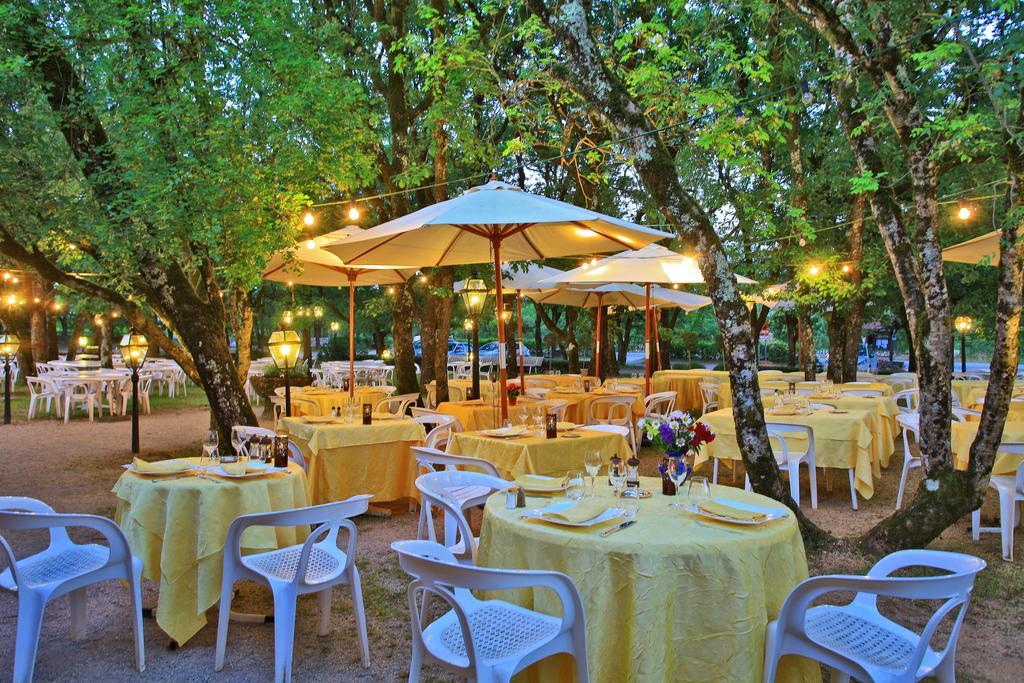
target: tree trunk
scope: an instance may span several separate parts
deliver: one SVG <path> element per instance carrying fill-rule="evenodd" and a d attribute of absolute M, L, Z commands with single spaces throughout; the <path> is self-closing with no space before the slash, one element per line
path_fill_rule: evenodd
<path fill-rule="evenodd" d="M 81 312 L 76 312 L 74 316 L 74 320 L 67 342 L 67 352 L 66 359 L 70 361 L 75 359 L 78 351 L 78 346 L 77 342 L 78 338 L 83 335 L 85 329 L 86 315 Z"/>
<path fill-rule="evenodd" d="M 816 381 L 816 367 L 813 340 L 813 333 L 811 319 L 809 313 L 804 310 L 800 310 L 797 315 L 798 335 L 799 365 L 805 381 Z"/>
<path fill-rule="evenodd" d="M 797 352 L 798 332 L 795 317 L 791 314 L 787 314 L 785 320 L 787 335 L 788 357 L 788 361 L 787 365 L 792 368 L 797 368 Z"/>
<path fill-rule="evenodd" d="M 438 402 L 449 400 L 448 385 L 448 332 L 451 328 L 454 295 L 446 295 L 438 297 L 436 312 L 439 330 L 445 333 L 443 339 L 438 338 L 438 344 L 435 350 L 434 365 L 434 373 L 436 384 L 436 396 Z M 454 275 L 454 268 L 447 266 L 435 270 L 432 275 L 433 285 L 436 289 L 447 293 L 453 291 Z"/>
<path fill-rule="evenodd" d="M 829 341 L 829 356 L 827 368 L 827 378 L 832 381 L 838 383 L 844 382 L 845 353 L 847 345 L 848 319 L 842 312 L 834 308 L 827 318 L 827 326 Z"/>
<path fill-rule="evenodd" d="M 47 346 L 45 358 L 48 360 L 55 360 L 59 358 L 59 349 L 57 327 L 58 316 L 56 312 L 48 311 L 46 317 L 46 328 Z"/>
<path fill-rule="evenodd" d="M 392 334 L 394 346 L 395 372 L 395 377 L 398 394 L 417 393 L 418 389 L 413 348 L 413 327 L 412 322 L 415 316 L 413 298 L 409 290 L 410 284 L 395 285 L 395 294 L 393 298 L 393 317 Z"/>

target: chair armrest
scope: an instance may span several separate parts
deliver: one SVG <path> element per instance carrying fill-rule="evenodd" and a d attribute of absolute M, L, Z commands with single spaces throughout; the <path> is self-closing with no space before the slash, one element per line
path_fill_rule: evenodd
<path fill-rule="evenodd" d="M 96 515 L 82 514 L 50 514 L 6 512 L 2 514 L 6 519 L 5 527 L 26 530 L 76 527 L 93 529 L 103 536 L 109 548 L 108 563 L 130 561 L 132 554 L 124 533 L 118 525 L 108 518 Z"/>

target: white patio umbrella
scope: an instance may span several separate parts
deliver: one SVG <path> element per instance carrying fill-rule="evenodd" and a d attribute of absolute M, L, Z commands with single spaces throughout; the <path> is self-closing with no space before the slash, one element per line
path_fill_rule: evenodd
<path fill-rule="evenodd" d="M 596 306 L 598 314 L 595 347 L 595 375 L 600 377 L 600 360 L 601 356 L 600 341 L 603 307 L 607 305 L 639 307 L 649 306 L 660 307 L 677 307 L 689 312 L 711 304 L 713 300 L 704 296 L 657 287 L 645 288 L 630 284 L 614 283 L 588 288 L 561 288 L 553 290 L 542 290 L 526 294 L 537 302 L 588 308 Z"/>
<path fill-rule="evenodd" d="M 675 252 L 656 244 L 652 244 L 638 250 L 623 252 L 603 259 L 592 265 L 588 264 L 545 281 L 552 285 L 581 285 L 597 283 L 635 283 L 644 285 L 649 299 L 651 285 L 670 285 L 703 283 L 704 279 L 694 258 Z M 645 391 L 650 394 L 650 351 L 651 329 L 650 302 L 645 307 Z M 737 275 L 738 282 L 742 284 L 757 284 L 754 280 Z"/>
<path fill-rule="evenodd" d="M 472 188 L 457 197 L 425 208 L 370 229 L 358 238 L 335 243 L 327 248 L 351 266 L 370 263 L 409 267 L 417 267 L 494 262 L 496 276 L 496 301 L 500 307 L 503 289 L 500 266 L 503 261 L 527 260 L 605 252 L 625 248 L 639 248 L 671 235 L 569 204 L 526 192 L 515 186 L 493 180 L 484 185 Z M 507 418 L 505 343 L 504 323 L 498 314 L 499 374 L 502 386 L 501 394 L 502 418 Z"/>
<path fill-rule="evenodd" d="M 349 382 L 350 396 L 354 394 L 354 288 L 358 286 L 399 284 L 405 282 L 415 274 L 415 269 L 398 269 L 391 267 L 370 265 L 354 267 L 347 265 L 324 247 L 362 233 L 362 229 L 356 226 L 348 226 L 339 230 L 300 242 L 287 252 L 279 252 L 273 255 L 263 274 L 264 279 L 291 284 L 315 286 L 349 286 Z"/>
<path fill-rule="evenodd" d="M 942 257 L 943 261 L 973 264 L 985 263 L 990 266 L 997 266 L 1000 252 L 999 243 L 1001 231 L 996 230 L 955 245 L 942 249 Z"/>

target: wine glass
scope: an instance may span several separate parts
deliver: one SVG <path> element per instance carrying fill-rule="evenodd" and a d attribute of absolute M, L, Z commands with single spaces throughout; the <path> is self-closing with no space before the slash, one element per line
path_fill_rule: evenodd
<path fill-rule="evenodd" d="M 687 495 L 691 503 L 695 507 L 699 507 L 711 500 L 712 495 L 710 481 L 704 476 L 697 476 L 690 479 L 687 491 Z"/>
<path fill-rule="evenodd" d="M 219 442 L 219 434 L 217 430 L 208 430 L 205 435 L 202 442 L 203 454 L 200 465 L 207 463 L 214 465 L 219 464 L 219 458 L 217 454 L 217 450 Z"/>
<path fill-rule="evenodd" d="M 240 432 L 239 428 L 236 426 L 232 428 L 231 435 L 231 444 L 234 451 L 240 458 L 243 454 L 242 448 L 245 443 L 245 438 Z"/>
<path fill-rule="evenodd" d="M 579 501 L 584 497 L 586 488 L 584 476 L 581 471 L 575 470 L 567 473 L 567 480 L 566 497 L 573 501 Z"/>
<path fill-rule="evenodd" d="M 675 487 L 677 497 L 679 492 L 689 473 L 689 469 L 682 457 L 668 458 L 667 470 L 666 474 Z M 684 507 L 681 503 L 674 501 L 670 506 L 677 507 Z"/>
<path fill-rule="evenodd" d="M 588 451 L 585 456 L 584 464 L 587 472 L 590 477 L 590 496 L 596 496 L 596 477 L 600 469 L 602 462 L 601 454 L 597 451 Z"/>

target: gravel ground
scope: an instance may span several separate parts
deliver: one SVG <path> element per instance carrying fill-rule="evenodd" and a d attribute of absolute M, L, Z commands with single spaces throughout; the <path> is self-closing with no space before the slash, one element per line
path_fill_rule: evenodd
<path fill-rule="evenodd" d="M 44 621 L 36 667 L 36 680 L 248 681 L 273 678 L 273 628 L 266 624 L 232 623 L 226 668 L 218 674 L 213 671 L 216 609 L 208 617 L 210 625 L 181 649 L 171 650 L 169 639 L 150 618 L 145 620 L 147 668 L 143 675 L 134 671 L 126 591 L 114 582 L 91 588 L 89 596 L 89 631 L 84 641 L 70 642 L 67 602 L 62 598 L 50 604 Z M 370 638 L 372 668 L 364 671 L 359 664 L 349 594 L 343 587 L 336 589 L 330 635 L 316 636 L 317 615 L 313 598 L 301 599 L 295 637 L 294 675 L 297 680 L 400 680 L 407 676 L 409 640 L 405 593 L 406 580 L 388 547 L 392 540 L 415 537 L 416 517 L 397 505 L 393 518 L 366 517 L 359 519 L 359 557 Z M 94 423 L 79 419 L 66 426 L 46 419 L 4 427 L 0 494 L 36 496 L 59 510 L 113 515 L 115 502 L 110 490 L 129 456 L 130 425 L 126 420 L 105 418 Z M 971 542 L 966 519 L 937 540 L 933 547 L 968 551 L 983 556 L 991 566 L 980 578 L 962 636 L 958 671 L 962 681 L 1019 681 L 1022 661 L 1018 638 L 1024 623 L 1024 569 L 999 559 L 998 535 L 984 536 L 981 544 Z M 814 522 L 841 535 L 856 535 L 891 513 L 902 457 L 902 442 L 871 501 L 862 501 L 859 512 L 851 511 L 845 473 L 834 473 L 831 493 L 820 482 L 820 509 L 807 512 Z M 210 419 L 204 407 L 165 408 L 142 420 L 143 458 L 199 453 L 199 440 Z M 0 598 L 0 680 L 10 680 L 17 610 L 15 598 L 4 596 Z M 809 557 L 812 574 L 831 572 L 863 572 L 870 563 L 865 557 L 837 554 L 819 554 Z M 236 606 L 245 612 L 271 612 L 270 594 L 254 584 L 242 584 Z M 7 536 L 20 556 L 43 547 L 43 537 Z M 923 605 L 900 610 L 901 621 L 918 624 L 929 614 Z M 144 583 L 143 604 L 154 607 L 157 597 L 155 584 Z M 644 456 L 644 470 L 652 470 L 658 458 L 653 452 Z M 443 671 L 428 671 L 428 679 L 446 679 Z M 742 474 L 737 472 L 735 483 L 742 486 Z M 721 483 L 730 483 L 726 469 Z"/>

